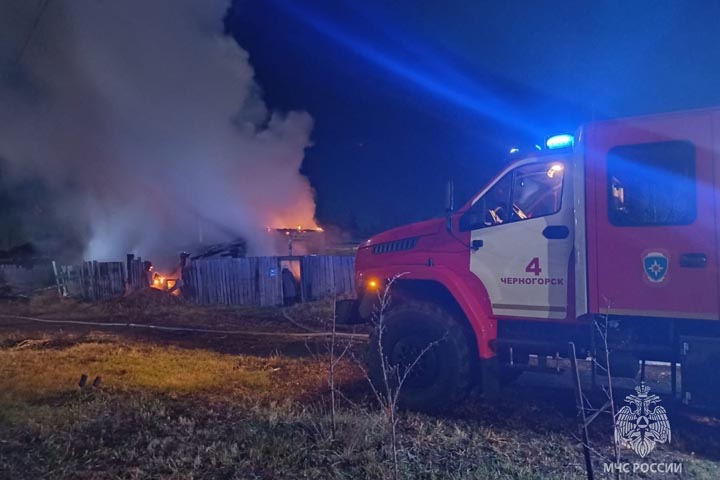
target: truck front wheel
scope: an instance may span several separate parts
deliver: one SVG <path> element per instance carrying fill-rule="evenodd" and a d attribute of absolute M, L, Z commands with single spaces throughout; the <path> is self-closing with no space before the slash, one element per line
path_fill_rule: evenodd
<path fill-rule="evenodd" d="M 387 394 L 386 379 L 392 390 L 399 388 L 399 403 L 401 407 L 424 411 L 440 411 L 458 403 L 466 397 L 472 385 L 473 356 L 469 337 L 456 319 L 446 311 L 433 304 L 418 302 L 408 302 L 395 307 L 384 313 L 382 323 L 376 326 L 370 338 L 369 355 L 369 373 L 375 389 L 383 395 Z M 397 379 L 405 377 L 404 382 L 399 387 Z M 384 363 L 381 358 L 381 351 L 385 359 Z"/>

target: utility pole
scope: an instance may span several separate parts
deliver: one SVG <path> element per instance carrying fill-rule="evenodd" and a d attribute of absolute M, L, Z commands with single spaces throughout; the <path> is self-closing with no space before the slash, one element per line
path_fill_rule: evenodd
<path fill-rule="evenodd" d="M 41 0 L 41 5 L 39 11 L 34 20 L 30 30 L 28 34 L 22 47 L 21 48 L 15 61 L 15 65 L 19 65 L 26 51 L 31 43 L 32 39 L 37 28 L 49 4 L 50 0 Z"/>

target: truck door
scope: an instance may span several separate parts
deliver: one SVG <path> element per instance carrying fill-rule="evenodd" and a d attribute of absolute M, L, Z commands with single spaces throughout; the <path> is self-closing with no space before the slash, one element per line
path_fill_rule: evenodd
<path fill-rule="evenodd" d="M 573 208 L 569 158 L 560 157 L 528 160 L 509 169 L 493 184 L 475 200 L 470 208 L 460 219 L 460 230 L 470 232 L 471 241 L 470 270 L 485 284 L 495 316 L 566 319 L 568 302 L 569 264 L 573 243 Z"/>
<path fill-rule="evenodd" d="M 718 278 L 712 133 L 712 112 L 687 113 L 599 123 L 590 128 L 587 137 L 587 181 L 588 281 L 591 312 L 654 317 L 718 319 Z"/>

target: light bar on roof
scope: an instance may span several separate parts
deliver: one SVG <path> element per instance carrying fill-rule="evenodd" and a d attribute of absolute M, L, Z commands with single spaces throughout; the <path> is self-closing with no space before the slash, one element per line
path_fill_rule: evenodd
<path fill-rule="evenodd" d="M 546 147 L 549 149 L 558 149 L 570 147 L 574 146 L 574 136 L 569 134 L 560 134 L 549 137 L 546 141 Z"/>

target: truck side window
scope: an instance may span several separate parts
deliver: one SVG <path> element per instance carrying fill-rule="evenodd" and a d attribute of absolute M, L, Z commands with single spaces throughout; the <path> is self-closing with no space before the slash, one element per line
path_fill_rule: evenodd
<path fill-rule="evenodd" d="M 511 195 L 511 189 L 514 170 L 506 174 L 491 187 L 482 197 L 478 199 L 464 215 L 460 218 L 460 230 L 463 231 L 473 230 L 503 223 L 509 218 L 509 207 Z"/>
<path fill-rule="evenodd" d="M 557 162 L 530 164 L 518 167 L 506 174 L 481 197 L 472 206 L 463 216 L 460 220 L 460 229 L 464 231 L 478 229 L 550 215 L 559 212 L 561 205 L 562 190 L 564 171 L 564 164 Z"/>
<path fill-rule="evenodd" d="M 695 169 L 695 149 L 692 143 L 685 141 L 669 141 L 663 142 L 621 146 L 610 149 L 607 159 L 608 219 L 613 225 L 621 226 L 686 225 L 692 223 L 697 216 Z"/>
<path fill-rule="evenodd" d="M 562 190 L 564 171 L 564 164 L 557 162 L 538 164 L 529 164 L 515 169 L 513 192 L 512 207 L 513 214 L 515 221 L 552 215 L 561 209 Z"/>

